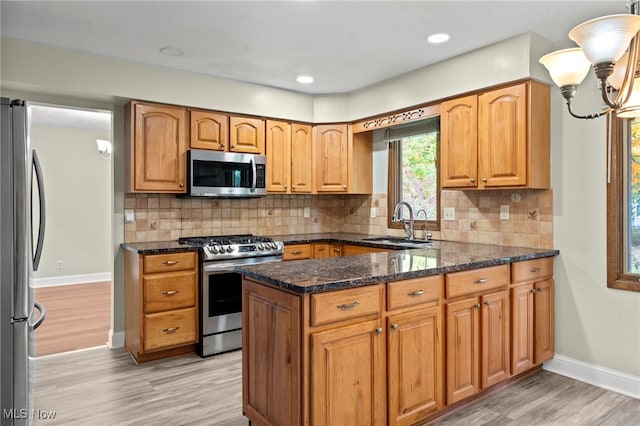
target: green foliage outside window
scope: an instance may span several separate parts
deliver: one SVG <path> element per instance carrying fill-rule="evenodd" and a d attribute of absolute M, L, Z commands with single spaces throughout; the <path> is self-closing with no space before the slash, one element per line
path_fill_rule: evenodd
<path fill-rule="evenodd" d="M 402 165 L 400 199 L 409 202 L 414 208 L 414 213 L 421 209 L 425 210 L 429 221 L 437 220 L 437 169 L 436 165 L 437 155 L 437 132 L 403 138 L 401 141 L 402 145 L 401 149 Z M 404 218 L 409 216 L 405 209 L 403 213 Z M 424 219 L 422 213 L 418 219 Z"/>

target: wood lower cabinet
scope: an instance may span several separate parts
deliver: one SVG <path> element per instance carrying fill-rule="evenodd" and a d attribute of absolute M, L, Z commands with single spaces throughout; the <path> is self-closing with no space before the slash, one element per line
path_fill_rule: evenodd
<path fill-rule="evenodd" d="M 554 286 L 552 277 L 553 271 L 553 258 L 542 258 L 519 262 L 515 262 L 512 266 L 512 286 L 510 291 L 511 303 L 511 319 L 512 323 L 511 334 L 511 374 L 517 374 L 552 358 L 554 354 Z"/>
<path fill-rule="evenodd" d="M 126 153 L 126 192 L 131 193 L 186 193 L 186 158 L 188 131 L 188 114 L 186 108 L 166 105 L 132 101 L 125 107 L 125 132 L 127 148 Z"/>
<path fill-rule="evenodd" d="M 297 260 L 310 259 L 313 255 L 313 250 L 311 244 L 294 244 L 290 245 L 284 245 L 283 261 Z"/>
<path fill-rule="evenodd" d="M 342 255 L 345 256 L 361 254 L 366 254 L 380 252 L 389 251 L 389 249 L 378 248 L 374 247 L 363 246 L 350 244 L 344 244 L 343 247 Z"/>
<path fill-rule="evenodd" d="M 187 252 L 160 254 L 146 254 L 142 255 L 126 250 L 125 255 L 125 347 L 138 362 L 156 359 L 180 353 L 192 352 L 198 339 L 197 321 L 198 305 L 198 285 L 197 252 Z"/>
<path fill-rule="evenodd" d="M 386 425 L 385 391 L 386 387 L 385 370 L 385 338 L 380 331 L 381 325 L 379 320 L 372 320 L 353 325 L 335 328 L 325 331 L 314 333 L 310 336 L 311 343 L 310 366 L 310 378 L 312 388 L 310 405 L 311 413 L 311 424 L 327 426 L 338 425 Z"/>
<path fill-rule="evenodd" d="M 451 404 L 473 395 L 479 391 L 502 381 L 510 376 L 510 348 L 509 293 L 507 287 L 509 280 L 509 264 L 461 272 L 446 274 L 446 293 L 448 298 L 453 298 L 446 305 L 446 354 L 447 364 L 446 403 Z M 474 297 L 464 297 L 471 294 Z M 505 289 L 499 291 L 497 287 Z"/>

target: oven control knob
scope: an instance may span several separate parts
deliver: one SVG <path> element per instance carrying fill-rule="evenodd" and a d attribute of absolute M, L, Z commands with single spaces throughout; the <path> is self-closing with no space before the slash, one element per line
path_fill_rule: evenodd
<path fill-rule="evenodd" d="M 278 247 L 277 246 L 276 243 L 272 242 L 270 244 L 270 248 L 274 250 Z"/>
<path fill-rule="evenodd" d="M 269 250 L 270 250 L 274 247 L 272 247 L 272 243 L 271 242 L 267 242 L 266 244 L 265 242 L 265 248 Z"/>
<path fill-rule="evenodd" d="M 230 253 L 234 251 L 234 248 L 231 246 L 228 246 L 226 250 L 229 254 Z"/>
<path fill-rule="evenodd" d="M 257 249 L 260 250 L 261 250 L 265 249 L 264 245 L 262 243 L 258 243 L 257 245 Z"/>
<path fill-rule="evenodd" d="M 219 251 L 217 246 L 214 245 L 214 246 L 209 247 L 209 251 L 214 254 L 218 254 Z"/>

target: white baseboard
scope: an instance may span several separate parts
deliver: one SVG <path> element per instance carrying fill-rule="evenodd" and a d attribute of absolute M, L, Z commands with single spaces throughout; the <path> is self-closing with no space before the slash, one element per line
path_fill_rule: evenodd
<path fill-rule="evenodd" d="M 109 339 L 107 343 L 107 346 L 111 349 L 121 348 L 124 347 L 125 340 L 125 336 L 124 331 L 116 332 L 113 331 L 113 329 L 109 329 Z"/>
<path fill-rule="evenodd" d="M 31 286 L 35 288 L 59 286 L 64 285 L 71 285 L 98 282 L 111 281 L 112 277 L 110 272 L 103 272 L 101 273 L 97 273 L 51 277 L 41 278 L 33 278 L 31 281 Z"/>
<path fill-rule="evenodd" d="M 548 361 L 543 364 L 543 369 L 555 373 L 565 376 L 609 390 L 635 398 L 640 400 L 640 377 L 621 372 L 561 355 L 556 354 L 552 360 Z"/>

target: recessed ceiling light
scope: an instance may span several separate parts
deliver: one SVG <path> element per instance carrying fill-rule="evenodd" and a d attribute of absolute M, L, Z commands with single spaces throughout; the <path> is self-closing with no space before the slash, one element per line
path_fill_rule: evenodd
<path fill-rule="evenodd" d="M 160 49 L 158 50 L 163 54 L 169 56 L 181 56 L 183 53 L 183 51 L 177 47 L 167 46 Z"/>
<path fill-rule="evenodd" d="M 310 84 L 314 82 L 314 78 L 312 76 L 308 75 L 301 75 L 296 78 L 296 80 L 297 82 L 303 84 Z"/>
<path fill-rule="evenodd" d="M 427 39 L 428 42 L 434 44 L 442 43 L 448 41 L 450 37 L 448 34 L 442 33 L 438 33 L 430 36 Z"/>

